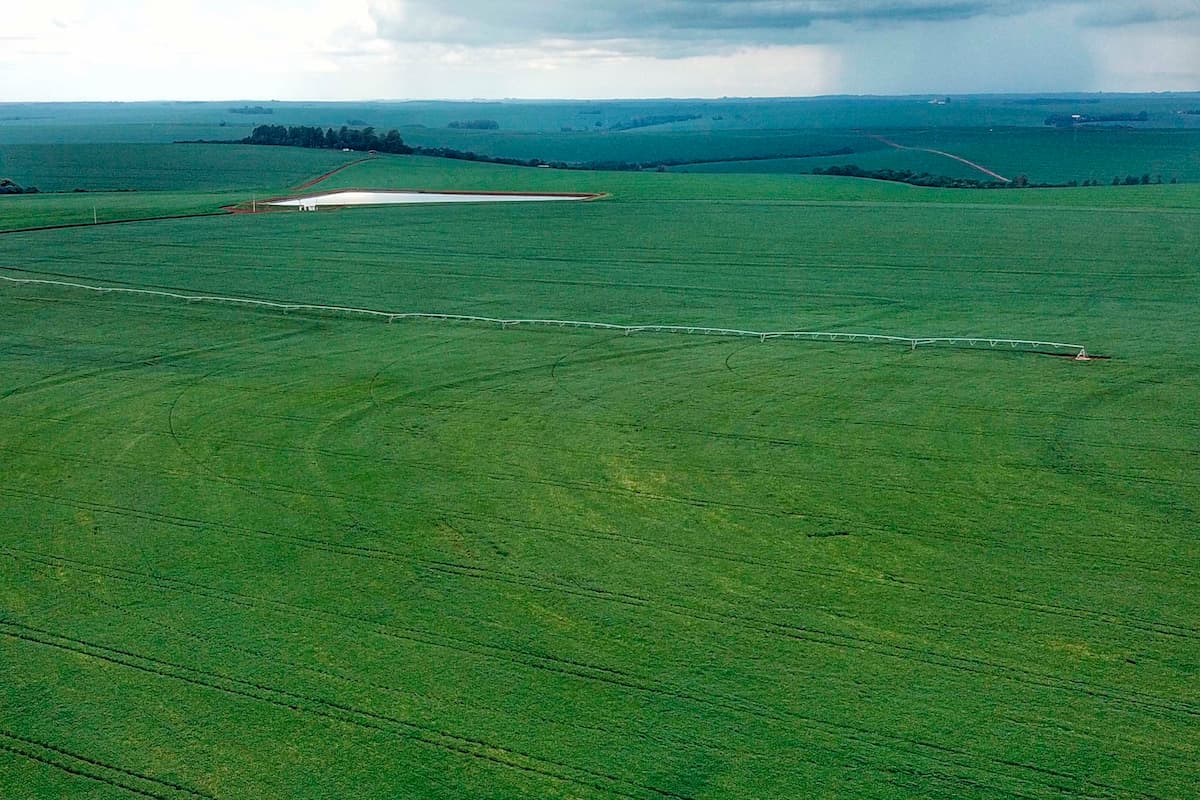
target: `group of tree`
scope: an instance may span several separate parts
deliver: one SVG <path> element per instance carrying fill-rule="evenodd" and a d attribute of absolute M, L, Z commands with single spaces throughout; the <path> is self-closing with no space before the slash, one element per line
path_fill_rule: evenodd
<path fill-rule="evenodd" d="M 737 163 L 852 155 L 855 151 L 850 146 L 831 150 L 798 154 L 741 155 L 718 158 L 711 157 L 700 159 L 695 158 L 663 159 L 640 162 L 634 162 L 614 160 L 592 161 L 570 165 L 571 168 L 591 170 L 614 171 L 664 171 L 669 168 L 683 167 L 700 164 Z"/>
<path fill-rule="evenodd" d="M 229 113 L 243 115 L 273 115 L 273 109 L 259 105 L 251 106 L 247 105 L 241 107 L 229 109 Z"/>
<path fill-rule="evenodd" d="M 1023 174 L 1009 182 L 985 181 L 919 173 L 908 170 L 866 170 L 852 164 L 825 168 L 815 167 L 811 174 L 854 177 L 896 182 L 919 186 L 942 188 L 997 189 L 1044 188 L 1062 188 L 1098 186 L 1102 185 L 1101 181 L 1093 179 L 1073 180 L 1061 183 L 1033 183 Z M 1128 175 L 1123 178 L 1117 176 L 1112 179 L 1112 186 L 1127 186 L 1157 184 L 1163 184 L 1162 176 L 1141 175 L 1143 176 Z M 1170 183 L 1178 183 L 1178 178 L 1171 178 Z"/>
<path fill-rule="evenodd" d="M 496 120 L 484 119 L 473 120 L 453 121 L 449 123 L 447 127 L 453 129 L 492 130 L 497 130 L 500 126 Z"/>
<path fill-rule="evenodd" d="M 36 194 L 40 191 L 35 187 L 24 188 L 8 178 L 0 180 L 0 195 Z"/>
<path fill-rule="evenodd" d="M 537 158 L 521 159 L 490 155 L 444 147 L 417 147 L 406 145 L 396 130 L 390 130 L 382 139 L 375 134 L 373 128 L 354 129 L 343 126 L 338 132 L 331 128 L 323 131 L 318 127 L 270 125 L 262 125 L 255 128 L 250 136 L 235 143 L 259 145 L 292 146 L 314 149 L 345 149 L 406 155 L 410 154 L 441 158 L 515 166 L 604 171 L 664 171 L 668 168 L 700 163 L 770 160 L 853 154 L 854 150 L 848 147 L 815 153 L 733 157 L 718 159 L 664 159 L 640 162 L 610 160 L 568 163 L 563 161 L 549 161 Z"/>
<path fill-rule="evenodd" d="M 817 153 L 730 157 L 719 159 L 667 159 L 639 162 L 609 160 L 571 163 L 534 158 L 522 159 L 483 154 L 443 147 L 414 147 L 405 144 L 395 129 L 380 138 L 371 127 L 356 129 L 344 126 L 339 130 L 300 126 L 263 125 L 254 128 L 252 135 L 237 143 L 246 144 L 301 147 L 319 149 L 344 149 L 406 155 L 414 155 L 515 166 L 604 171 L 659 171 L 701 163 L 738 162 L 852 155 L 855 151 L 848 147 Z M 935 188 L 984 189 L 1099 186 L 1102 182 L 1092 179 L 1059 183 L 1033 183 L 1024 174 L 1011 181 L 989 181 L 889 169 L 868 170 L 853 164 L 814 167 L 811 174 L 873 179 Z M 1112 185 L 1144 185 L 1163 182 L 1162 177 L 1140 176 L 1113 177 Z M 0 182 L 0 194 L 34 193 L 36 189 L 22 189 L 8 179 Z"/>
<path fill-rule="evenodd" d="M 623 131 L 678 122 L 689 121 L 702 118 L 700 114 L 685 114 L 683 115 L 652 115 L 634 118 L 624 122 L 615 123 L 610 126 L 610 130 L 617 131 Z"/>
<path fill-rule="evenodd" d="M 917 186 L 936 188 L 971 189 L 1065 188 L 1080 186 L 1076 179 L 1063 183 L 1048 183 L 1032 182 L 1024 173 L 1009 181 L 990 181 L 914 172 L 910 170 L 894 170 L 890 169 L 866 170 L 852 164 L 823 168 L 817 167 L 812 170 L 812 174 L 853 177 L 896 182 Z"/>
<path fill-rule="evenodd" d="M 894 170 L 890 169 L 868 170 L 852 164 L 831 166 L 826 168 L 816 167 L 812 170 L 812 174 L 873 179 L 926 187 L 945 188 L 991 189 L 1032 186 L 1024 176 L 1010 183 L 998 181 L 986 181 L 915 172 L 911 170 Z"/>
<path fill-rule="evenodd" d="M 393 129 L 380 137 L 371 126 L 360 129 L 343 126 L 336 132 L 332 127 L 322 131 L 321 127 L 269 125 L 255 126 L 252 135 L 240 141 L 244 144 L 283 146 L 293 146 L 316 149 L 345 149 L 359 151 L 375 151 L 396 154 L 411 154 L 415 150 L 405 144 L 397 130 Z"/>
<path fill-rule="evenodd" d="M 1161 175 L 1155 175 L 1153 181 L 1148 173 L 1141 176 L 1131 175 L 1127 175 L 1123 179 L 1119 176 L 1114 176 L 1111 183 L 1112 186 L 1118 186 L 1123 185 L 1128 186 L 1153 184 L 1158 185 L 1163 183 Z M 1177 183 L 1177 179 L 1173 177 L 1169 183 Z M 1093 181 L 1092 185 L 1100 185 L 1100 181 Z"/>

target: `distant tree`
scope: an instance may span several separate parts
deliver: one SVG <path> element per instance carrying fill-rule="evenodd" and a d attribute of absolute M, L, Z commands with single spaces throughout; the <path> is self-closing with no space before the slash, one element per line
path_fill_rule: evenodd
<path fill-rule="evenodd" d="M 406 151 L 411 151 L 405 145 L 397 130 L 391 128 L 385 136 L 382 142 L 380 149 L 390 153 L 402 153 Z"/>
<path fill-rule="evenodd" d="M 1143 174 L 1140 181 L 1142 185 L 1149 185 L 1151 182 L 1151 176 L 1147 173 L 1148 174 Z"/>
<path fill-rule="evenodd" d="M 381 139 L 370 126 L 362 130 L 343 127 L 337 133 L 331 128 L 324 131 L 319 127 L 265 125 L 254 128 L 252 134 L 241 142 L 248 144 L 291 146 L 318 149 L 380 150 L 385 152 L 404 154 L 411 153 L 412 149 L 405 145 L 398 132 L 394 129 Z"/>
<path fill-rule="evenodd" d="M 1121 185 L 1121 180 L 1118 176 L 1114 176 L 1112 183 L 1113 186 L 1117 186 Z"/>
<path fill-rule="evenodd" d="M 477 119 L 473 120 L 453 121 L 449 123 L 447 127 L 454 129 L 496 130 L 500 127 L 496 120 L 486 119 Z"/>

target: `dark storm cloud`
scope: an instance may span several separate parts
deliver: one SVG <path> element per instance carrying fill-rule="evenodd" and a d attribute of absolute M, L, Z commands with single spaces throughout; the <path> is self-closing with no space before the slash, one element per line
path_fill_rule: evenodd
<path fill-rule="evenodd" d="M 1068 0 L 829 0 L 563 0 L 548 4 L 541 0 L 512 0 L 503 4 L 489 0 L 375 0 L 371 11 L 382 37 L 398 41 L 430 41 L 467 44 L 520 44 L 550 39 L 599 42 L 655 41 L 664 46 L 691 42 L 734 45 L 794 43 L 820 40 L 824 34 L 814 29 L 836 23 L 873 27 L 966 19 L 987 15 L 1010 15 L 1061 3 Z"/>
<path fill-rule="evenodd" d="M 1143 0 L 1131 2 L 1117 2 L 1109 4 L 1098 4 L 1081 15 L 1079 20 L 1082 25 L 1094 27 L 1118 27 L 1166 22 L 1180 22 L 1190 20 L 1200 20 L 1200 0 Z"/>

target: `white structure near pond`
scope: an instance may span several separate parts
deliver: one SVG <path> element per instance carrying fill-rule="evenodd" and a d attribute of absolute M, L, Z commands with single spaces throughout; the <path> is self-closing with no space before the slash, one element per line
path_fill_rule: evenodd
<path fill-rule="evenodd" d="M 293 198 L 268 201 L 269 205 L 280 207 L 295 207 L 302 211 L 314 211 L 321 207 L 433 203 L 535 202 L 581 200 L 594 197 L 586 194 L 542 194 L 463 192 L 377 191 L 354 191 L 348 190 L 301 198 Z"/>

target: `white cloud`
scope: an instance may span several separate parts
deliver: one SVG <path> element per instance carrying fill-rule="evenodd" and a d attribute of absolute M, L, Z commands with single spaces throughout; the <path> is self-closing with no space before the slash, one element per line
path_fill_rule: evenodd
<path fill-rule="evenodd" d="M 40 3 L 8 3 L 0 36 L 0 59 L 7 100 L 107 99 L 321 99 L 455 97 L 564 97 L 768 95 L 862 92 L 1200 89 L 1198 0 L 1109 0 L 1102 4 L 1063 0 L 557 0 L 241 0 L 46 0 Z"/>
<path fill-rule="evenodd" d="M 1200 89 L 1200 17 L 1171 23 L 1164 22 L 1146 23 L 1124 27 L 1103 27 L 1087 31 L 1084 38 L 1096 64 L 1096 82 L 1099 87 L 1109 91 L 1195 91 Z"/>

